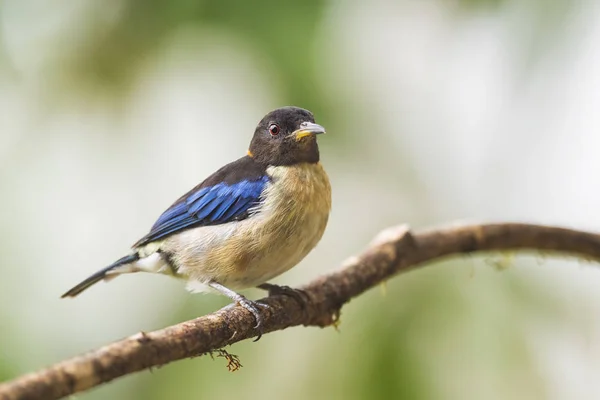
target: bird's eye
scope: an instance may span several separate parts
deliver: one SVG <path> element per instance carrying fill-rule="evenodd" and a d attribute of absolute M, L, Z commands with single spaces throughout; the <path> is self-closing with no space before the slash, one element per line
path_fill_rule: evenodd
<path fill-rule="evenodd" d="M 277 136 L 280 132 L 280 127 L 276 124 L 271 124 L 269 127 L 269 133 L 273 136 Z"/>

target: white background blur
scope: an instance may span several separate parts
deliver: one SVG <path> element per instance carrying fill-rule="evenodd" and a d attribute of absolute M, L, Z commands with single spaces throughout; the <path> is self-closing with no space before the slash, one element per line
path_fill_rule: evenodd
<path fill-rule="evenodd" d="M 592 1 L 495 0 L 312 1 L 303 7 L 264 0 L 246 17 L 262 28 L 244 34 L 233 28 L 235 0 L 205 7 L 207 18 L 190 21 L 177 12 L 147 16 L 148 44 L 127 47 L 128 54 L 115 51 L 114 70 L 132 68 L 127 78 L 113 81 L 95 68 L 95 59 L 128 40 L 126 27 L 135 7 L 153 7 L 157 2 L 85 0 L 81 1 L 1 0 L 0 15 L 0 380 L 6 380 L 142 330 L 148 331 L 213 311 L 229 302 L 217 296 L 187 294 L 182 283 L 162 276 L 132 275 L 99 285 L 74 300 L 60 300 L 60 295 L 78 281 L 125 254 L 174 200 L 222 165 L 244 155 L 255 125 L 268 110 L 290 104 L 312 109 L 329 133 L 320 138 L 322 161 L 330 175 L 334 192 L 333 212 L 323 241 L 298 267 L 276 280 L 295 286 L 338 267 L 345 258 L 362 250 L 379 229 L 402 222 L 418 228 L 460 221 L 521 221 L 600 231 L 600 3 Z M 600 395 L 600 271 L 595 264 L 563 258 L 542 258 L 532 254 L 514 258 L 506 270 L 496 271 L 486 256 L 454 259 L 390 280 L 386 293 L 375 289 L 343 308 L 341 331 L 297 328 L 267 335 L 259 343 L 241 343 L 227 350 L 240 356 L 244 368 L 231 375 L 222 361 L 201 357 L 123 379 L 77 397 L 83 399 L 243 398 L 280 399 L 330 398 L 467 399 L 599 399 Z M 270 37 L 290 35 L 290 46 Z M 108 40 L 118 28 L 124 36 Z M 160 20 L 176 21 L 163 29 Z"/>

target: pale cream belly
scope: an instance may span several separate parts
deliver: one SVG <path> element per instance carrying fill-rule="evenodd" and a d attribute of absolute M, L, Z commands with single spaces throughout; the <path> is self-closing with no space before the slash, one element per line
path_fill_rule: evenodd
<path fill-rule="evenodd" d="M 170 237 L 160 245 L 161 249 L 173 255 L 173 260 L 178 267 L 178 273 L 193 282 L 206 283 L 212 279 L 233 290 L 257 286 L 281 274 L 298 264 L 316 245 L 321 238 L 326 227 L 331 206 L 331 190 L 327 176 L 320 164 L 302 164 L 291 167 L 272 167 L 267 170 L 273 181 L 265 190 L 265 201 L 256 214 L 242 221 L 221 225 L 195 228 Z"/>

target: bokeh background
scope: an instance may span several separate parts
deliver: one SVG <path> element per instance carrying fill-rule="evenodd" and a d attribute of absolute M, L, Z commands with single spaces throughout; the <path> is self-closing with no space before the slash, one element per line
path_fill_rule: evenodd
<path fill-rule="evenodd" d="M 98 0 L 0 0 L 0 380 L 5 380 L 142 330 L 149 331 L 214 311 L 229 302 L 220 296 L 187 294 L 182 283 L 163 276 L 135 275 L 98 285 L 75 300 L 59 300 L 60 294 L 87 275 L 123 255 L 171 202 L 221 165 L 243 155 L 256 123 L 269 110 L 289 103 L 311 109 L 329 133 L 320 139 L 323 162 L 332 180 L 335 201 L 329 227 L 320 245 L 295 269 L 276 280 L 296 286 L 337 267 L 347 257 L 360 251 L 380 229 L 401 222 L 416 228 L 457 221 L 526 221 L 600 231 L 600 2 L 589 0 L 374 0 L 370 1 Z M 351 302 L 343 310 L 340 329 L 295 328 L 267 335 L 259 343 L 242 342 L 227 350 L 240 356 L 244 368 L 229 374 L 223 359 L 195 358 L 125 378 L 80 395 L 77 399 L 379 399 L 591 399 L 600 397 L 600 275 L 597 265 L 566 258 L 498 254 L 452 259 L 399 277 Z"/>

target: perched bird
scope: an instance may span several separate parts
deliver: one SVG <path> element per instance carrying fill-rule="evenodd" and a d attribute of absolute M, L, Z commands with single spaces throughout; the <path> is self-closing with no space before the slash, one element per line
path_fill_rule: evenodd
<path fill-rule="evenodd" d="M 147 235 L 134 244 L 131 253 L 92 275 L 65 293 L 62 297 L 74 297 L 95 283 L 126 273 L 141 272 L 163 273 L 187 280 L 190 291 L 201 291 L 211 288 L 232 299 L 254 315 L 259 330 L 262 322 L 258 303 L 250 300 L 235 291 L 252 287 L 278 292 L 292 289 L 265 283 L 295 266 L 317 245 L 325 230 L 331 207 L 331 189 L 327 175 L 321 164 L 316 136 L 325 133 L 325 128 L 315 123 L 312 112 L 296 107 L 283 107 L 270 112 L 260 122 L 256 128 L 246 156 L 224 166 L 179 199 L 160 216 Z"/>

